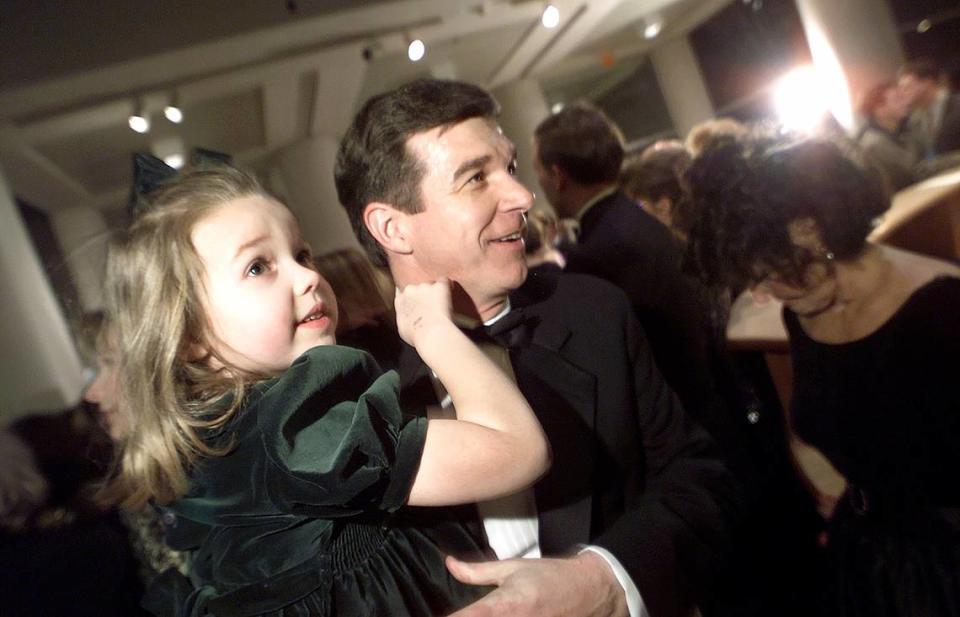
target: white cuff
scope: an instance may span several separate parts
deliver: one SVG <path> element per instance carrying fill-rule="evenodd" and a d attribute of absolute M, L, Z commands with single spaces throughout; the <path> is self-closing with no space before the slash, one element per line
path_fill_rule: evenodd
<path fill-rule="evenodd" d="M 627 572 L 616 558 L 607 550 L 601 547 L 592 545 L 584 545 L 579 552 L 588 551 L 594 552 L 600 556 L 607 562 L 624 591 L 628 610 L 630 617 L 650 617 L 638 589 Z"/>

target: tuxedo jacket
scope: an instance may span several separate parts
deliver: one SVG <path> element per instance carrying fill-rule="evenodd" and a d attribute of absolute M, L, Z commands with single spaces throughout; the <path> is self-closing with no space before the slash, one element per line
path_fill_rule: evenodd
<path fill-rule="evenodd" d="M 611 282 L 625 292 L 648 338 L 656 364 L 689 411 L 702 422 L 711 427 L 716 400 L 708 353 L 709 307 L 706 292 L 702 285 L 681 272 L 682 247 L 667 227 L 646 212 L 620 190 L 599 201 L 583 215 L 578 243 L 568 250 L 566 271 L 593 275 Z"/>
<path fill-rule="evenodd" d="M 517 383 L 541 422 L 553 451 L 553 467 L 534 487 L 539 520 L 540 546 L 545 556 L 569 553 L 577 544 L 588 543 L 606 548 L 621 562 L 636 584 L 652 616 L 664 617 L 687 614 L 698 590 L 711 580 L 729 552 L 730 528 L 739 507 L 739 493 L 707 434 L 690 420 L 657 371 L 645 337 L 621 291 L 593 277 L 546 272 L 531 275 L 524 286 L 511 296 L 513 311 L 523 311 L 530 337 L 509 351 Z M 401 400 L 406 407 L 437 402 L 429 377 L 430 371 L 408 346 L 400 360 Z"/>

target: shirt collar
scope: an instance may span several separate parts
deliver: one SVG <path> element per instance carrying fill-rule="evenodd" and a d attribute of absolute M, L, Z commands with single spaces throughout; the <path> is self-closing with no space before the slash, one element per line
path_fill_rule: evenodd
<path fill-rule="evenodd" d="M 583 218 L 588 211 L 598 203 L 614 193 L 618 190 L 618 186 L 614 184 L 600 191 L 591 198 L 580 210 L 575 217 L 578 222 L 582 222 Z"/>

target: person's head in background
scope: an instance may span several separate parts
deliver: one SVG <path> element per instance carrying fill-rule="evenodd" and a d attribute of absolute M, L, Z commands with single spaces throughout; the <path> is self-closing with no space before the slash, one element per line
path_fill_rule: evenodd
<path fill-rule="evenodd" d="M 925 109 L 932 105 L 940 92 L 947 87 L 946 76 L 939 66 L 926 58 L 906 63 L 899 69 L 897 84 L 910 109 Z"/>
<path fill-rule="evenodd" d="M 552 263 L 562 269 L 566 264 L 566 260 L 558 249 L 561 231 L 558 219 L 552 211 L 542 208 L 530 212 L 527 219 L 527 226 L 525 232 L 525 249 L 527 265 L 531 268 L 547 263 Z"/>
<path fill-rule="evenodd" d="M 859 114 L 867 121 L 892 133 L 897 133 L 910 111 L 910 103 L 903 89 L 899 88 L 896 82 L 889 80 L 876 85 L 866 91 L 859 102 L 857 109 Z"/>
<path fill-rule="evenodd" d="M 685 140 L 684 144 L 691 157 L 696 157 L 719 142 L 730 140 L 737 141 L 746 138 L 749 134 L 749 127 L 732 118 L 722 117 L 704 121 L 691 128 Z"/>
<path fill-rule="evenodd" d="M 685 177 L 699 218 L 691 231 L 689 254 L 706 282 L 734 286 L 743 285 L 762 286 L 798 314 L 814 314 L 830 306 L 837 298 L 836 269 L 839 264 L 854 261 L 863 253 L 874 220 L 890 205 L 879 177 L 859 164 L 839 143 L 815 139 L 792 142 L 780 136 L 741 142 L 728 142 L 707 150 L 692 163 Z"/>
<path fill-rule="evenodd" d="M 85 326 L 89 331 L 89 336 L 93 342 L 93 348 L 96 365 L 96 374 L 84 392 L 83 399 L 94 406 L 99 424 L 114 442 L 121 442 L 127 435 L 130 428 L 130 416 L 121 404 L 121 391 L 118 372 L 119 350 L 114 329 L 102 312 L 98 312 L 85 317 Z"/>
<path fill-rule="evenodd" d="M 544 193 L 561 218 L 576 217 L 583 206 L 599 192 L 616 185 L 624 155 L 624 139 L 619 129 L 602 110 L 584 101 L 567 106 L 540 123 L 534 134 L 534 168 Z"/>
<path fill-rule="evenodd" d="M 392 305 L 393 286 L 388 277 L 376 270 L 370 261 L 360 250 L 353 248 L 347 248 L 314 257 L 314 262 L 318 270 L 331 286 L 337 299 L 339 315 L 337 330 L 337 337 L 364 326 L 393 325 L 394 321 Z"/>
<path fill-rule="evenodd" d="M 681 144 L 652 150 L 648 148 L 638 155 L 627 159 L 623 165 L 620 178 L 621 186 L 626 194 L 671 230 L 680 240 L 685 240 L 692 224 L 692 214 L 681 183 L 682 176 L 691 159 L 689 154 Z"/>

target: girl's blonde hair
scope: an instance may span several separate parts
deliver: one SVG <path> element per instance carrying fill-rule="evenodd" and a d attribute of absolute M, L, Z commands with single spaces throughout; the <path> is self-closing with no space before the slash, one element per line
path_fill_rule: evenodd
<path fill-rule="evenodd" d="M 107 271 L 106 294 L 108 318 L 115 331 L 123 403 L 133 416 L 130 434 L 119 455 L 113 481 L 105 487 L 101 497 L 135 509 L 152 500 L 163 505 L 187 492 L 189 471 L 200 457 L 223 454 L 231 444 L 210 444 L 204 439 L 231 419 L 241 403 L 246 385 L 262 377 L 237 370 L 211 351 L 208 322 L 203 308 L 204 268 L 190 238 L 194 226 L 220 205 L 246 196 L 267 194 L 253 176 L 226 166 L 185 171 L 177 180 L 148 196 L 148 207 L 111 248 Z"/>

